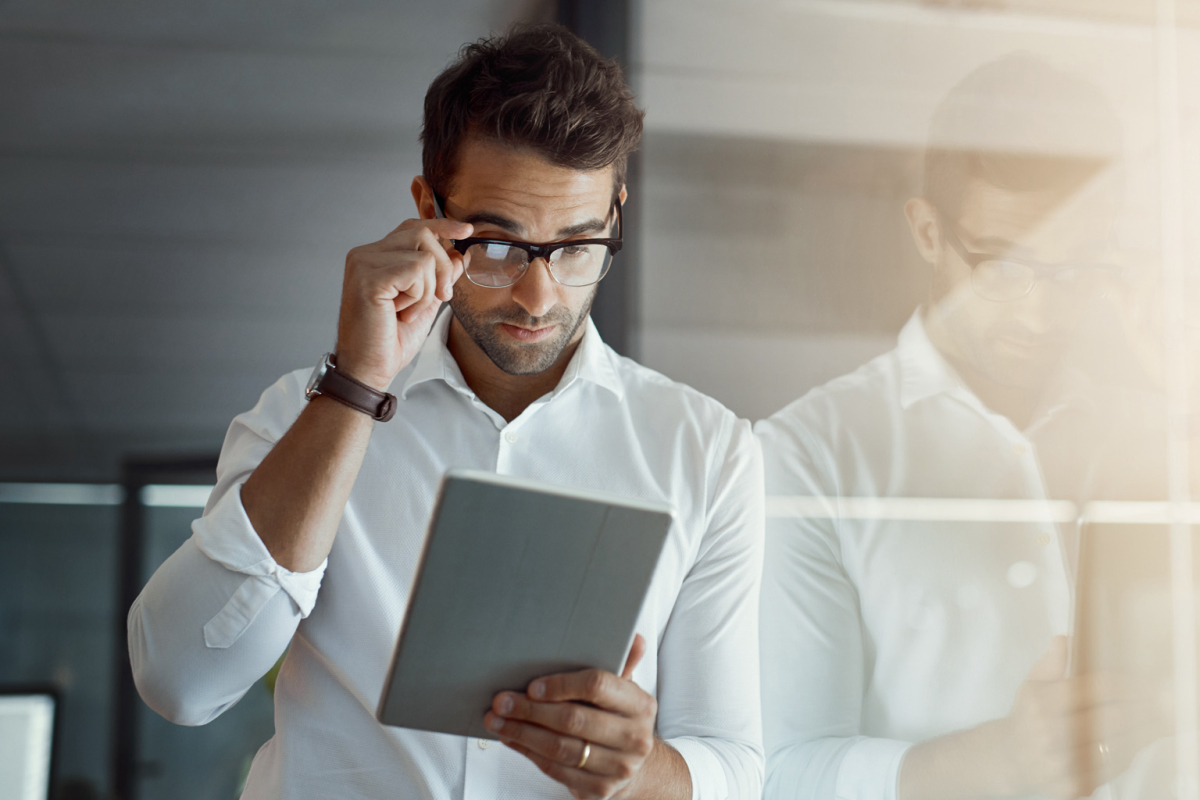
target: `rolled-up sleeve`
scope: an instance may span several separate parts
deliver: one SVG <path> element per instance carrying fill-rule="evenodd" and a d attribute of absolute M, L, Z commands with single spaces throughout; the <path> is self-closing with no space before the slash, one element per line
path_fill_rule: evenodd
<path fill-rule="evenodd" d="M 156 571 L 133 604 L 128 617 L 128 644 L 135 683 L 146 704 L 165 717 L 180 724 L 197 725 L 211 721 L 239 700 L 252 685 L 268 671 L 286 649 L 298 625 L 314 608 L 326 564 L 309 573 L 292 573 L 276 563 L 253 528 L 241 502 L 241 486 L 303 409 L 302 376 L 293 372 L 266 391 L 254 409 L 236 418 L 229 429 L 218 464 L 217 482 L 202 517 L 193 523 L 191 538 Z"/>
<path fill-rule="evenodd" d="M 767 421 L 755 426 L 763 447 L 768 503 L 766 550 L 761 615 L 763 716 L 767 761 L 766 800 L 895 800 L 899 768 L 910 743 L 861 735 L 861 724 L 865 671 L 865 656 L 858 593 L 843 568 L 836 520 L 833 514 L 803 515 L 795 511 L 837 496 L 836 472 L 813 439 L 797 429 Z"/>
<path fill-rule="evenodd" d="M 761 454 L 747 422 L 730 420 L 723 460 L 717 461 L 708 515 L 709 524 L 696 561 L 683 583 L 659 650 L 659 734 L 682 755 L 691 774 L 694 800 L 723 800 L 727 798 L 758 798 L 761 793 L 764 772 L 758 678 L 758 597 L 762 568 L 763 505 Z"/>

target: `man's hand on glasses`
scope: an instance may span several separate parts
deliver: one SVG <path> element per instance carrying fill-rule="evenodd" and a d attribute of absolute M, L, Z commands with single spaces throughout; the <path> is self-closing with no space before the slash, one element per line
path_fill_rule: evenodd
<path fill-rule="evenodd" d="M 443 240 L 467 238 L 473 231 L 472 224 L 444 219 L 408 219 L 379 241 L 351 249 L 346 260 L 336 348 L 338 367 L 354 378 L 384 392 L 397 373 L 410 363 L 419 351 L 442 303 L 451 300 L 454 282 L 463 274 L 463 257 L 442 244 Z"/>

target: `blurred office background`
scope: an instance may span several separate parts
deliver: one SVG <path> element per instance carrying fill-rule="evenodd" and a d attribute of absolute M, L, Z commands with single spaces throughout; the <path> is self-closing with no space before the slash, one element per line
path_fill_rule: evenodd
<path fill-rule="evenodd" d="M 308 367 L 332 347 L 343 259 L 348 248 L 378 238 L 412 213 L 409 182 L 420 170 L 418 135 L 424 89 L 464 43 L 523 19 L 561 19 L 623 62 L 648 114 L 645 144 L 631 175 L 630 245 L 607 280 L 597 314 L 606 337 L 620 350 L 756 419 L 887 349 L 924 294 L 925 268 L 912 246 L 900 206 L 917 188 L 929 116 L 944 93 L 977 65 L 1020 49 L 1091 77 L 1108 96 L 1124 123 L 1129 170 L 1120 235 L 1129 248 L 1159 248 L 1161 97 L 1158 55 L 1164 29 L 1178 41 L 1181 75 L 1196 75 L 1200 62 L 1200 1 L 1172 3 L 1178 28 L 1166 28 L 1147 0 L 540 0 L 444 0 L 440 2 L 156 3 L 10 0 L 0 4 L 0 366 L 8 388 L 0 394 L 0 686 L 49 686 L 61 697 L 55 775 L 58 797 L 234 798 L 251 756 L 273 731 L 268 686 L 204 729 L 173 728 L 142 706 L 125 676 L 124 607 L 152 571 L 189 534 L 227 424 L 283 372 Z M 1195 142 L 1200 82 L 1185 79 L 1174 97 L 1186 142 Z M 1195 210 L 1199 153 L 1185 146 L 1180 168 L 1186 210 Z"/>

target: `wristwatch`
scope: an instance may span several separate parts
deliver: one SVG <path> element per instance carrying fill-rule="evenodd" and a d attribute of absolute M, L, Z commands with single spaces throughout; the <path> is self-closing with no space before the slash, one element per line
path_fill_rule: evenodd
<path fill-rule="evenodd" d="M 323 356 L 311 375 L 305 390 L 306 398 L 310 400 L 319 395 L 327 396 L 368 415 L 378 421 L 387 422 L 394 416 L 396 409 L 396 399 L 394 395 L 376 390 L 354 379 L 336 368 L 334 353 L 328 353 Z"/>

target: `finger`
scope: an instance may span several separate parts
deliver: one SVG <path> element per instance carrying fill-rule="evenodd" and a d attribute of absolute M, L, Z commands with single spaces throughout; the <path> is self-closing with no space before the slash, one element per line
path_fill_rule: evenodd
<path fill-rule="evenodd" d="M 1079 797 L 1088 797 L 1095 788 L 1124 773 L 1136 753 L 1130 742 L 1121 736 L 1104 742 L 1090 742 L 1075 749 L 1071 757 L 1071 768 L 1068 773 L 1079 788 Z"/>
<path fill-rule="evenodd" d="M 432 325 L 433 319 L 444 304 L 439 300 L 434 299 L 432 302 L 428 301 L 413 305 L 398 313 L 398 319 L 401 324 L 425 331 Z"/>
<path fill-rule="evenodd" d="M 1136 704 L 1114 704 L 1081 713 L 1080 726 L 1090 732 L 1093 741 L 1111 746 L 1121 739 L 1143 744 L 1153 741 L 1156 727 L 1152 716 L 1144 705 Z"/>
<path fill-rule="evenodd" d="M 440 307 L 442 301 L 435 295 L 436 279 L 436 255 L 424 251 L 407 250 L 401 251 L 360 252 L 355 255 L 354 264 L 357 275 L 348 279 L 362 293 L 377 301 L 389 301 L 402 322 L 410 323 L 427 313 L 432 305 L 433 311 Z"/>
<path fill-rule="evenodd" d="M 1093 713 L 1120 702 L 1119 694 L 1105 677 L 1096 674 L 1058 681 L 1033 682 L 1024 689 L 1031 704 L 1027 710 L 1073 736 L 1075 732 L 1070 728 L 1076 715 Z"/>
<path fill-rule="evenodd" d="M 519 694 L 506 692 L 497 695 L 493 702 L 492 712 L 504 719 L 531 723 L 558 734 L 603 745 L 617 751 L 633 753 L 645 757 L 654 743 L 649 725 L 640 724 L 621 715 L 576 703 L 546 703 L 533 701 Z"/>
<path fill-rule="evenodd" d="M 622 764 L 641 758 L 636 755 L 632 758 L 592 741 L 586 741 L 577 737 L 561 735 L 536 725 L 502 718 L 490 712 L 485 717 L 485 724 L 505 743 L 514 743 L 564 766 L 580 769 L 578 765 L 583 758 L 584 748 L 590 745 L 583 770 L 594 774 L 618 776 L 623 770 Z"/>
<path fill-rule="evenodd" d="M 428 220 L 415 219 L 405 221 L 379 240 L 356 247 L 350 252 L 387 252 L 411 250 L 416 249 L 419 238 L 429 231 L 438 242 L 468 238 L 474 229 L 472 224 L 453 220 L 438 219 Z"/>
<path fill-rule="evenodd" d="M 525 756 L 537 766 L 544 774 L 567 787 L 575 798 L 601 798 L 609 796 L 616 787 L 602 777 L 590 772 L 563 765 L 515 742 L 503 742 L 507 746 Z"/>
<path fill-rule="evenodd" d="M 446 251 L 452 267 L 449 272 L 439 272 L 436 293 L 437 297 L 444 302 L 448 302 L 452 299 L 454 286 L 465 270 L 464 257 L 456 251 L 448 249 Z"/>
<path fill-rule="evenodd" d="M 1110 674 L 1100 673 L 1091 673 L 1068 679 L 1062 683 L 1069 701 L 1067 708 L 1072 710 L 1098 709 L 1108 706 L 1126 703 L 1129 694 L 1118 677 Z"/>
<path fill-rule="evenodd" d="M 656 711 L 653 698 L 632 681 L 624 680 L 606 670 L 590 669 L 571 673 L 562 673 L 537 679 L 528 686 L 527 695 L 532 700 L 546 702 L 561 702 L 582 701 L 627 716 L 653 715 Z"/>
<path fill-rule="evenodd" d="M 347 289 L 374 302 L 393 302 L 395 310 L 399 311 L 422 300 L 430 292 L 427 288 L 428 278 L 435 268 L 431 255 L 410 250 L 386 252 L 356 252 L 348 262 Z"/>
<path fill-rule="evenodd" d="M 402 295 L 396 298 L 395 309 L 402 322 L 410 322 L 435 300 L 431 287 L 435 279 L 430 275 L 431 269 L 425 265 L 415 277 L 409 289 Z"/>
<path fill-rule="evenodd" d="M 470 237 L 474 229 L 473 224 L 446 218 L 435 218 L 431 219 L 408 219 L 404 221 L 391 232 L 381 241 L 385 242 L 392 238 L 404 233 L 425 229 L 431 231 L 440 239 L 461 239 Z"/>
<path fill-rule="evenodd" d="M 622 679 L 632 680 L 632 674 L 634 670 L 640 662 L 645 654 L 647 647 L 645 638 L 640 634 L 636 634 L 624 669 L 621 674 Z"/>
<path fill-rule="evenodd" d="M 1059 680 L 1065 676 L 1067 663 L 1067 638 L 1061 635 L 1053 637 L 1047 650 L 1032 667 L 1028 673 L 1027 680 L 1041 682 Z"/>
<path fill-rule="evenodd" d="M 379 242 L 355 248 L 348 257 L 358 262 L 378 261 L 381 256 L 385 259 L 391 254 L 415 251 L 427 253 L 433 257 L 437 281 L 430 291 L 443 301 L 451 299 L 454 284 L 461 275 L 465 265 L 462 256 L 430 226 L 425 224 L 409 226 L 407 222 Z M 469 233 L 472 228 L 469 224 L 450 221 L 456 225 L 466 225 L 456 233 Z M 435 222 L 446 222 L 446 220 L 418 221 L 418 223 Z M 464 238 L 458 235 L 449 238 Z"/>
<path fill-rule="evenodd" d="M 416 249 L 422 252 L 429 252 L 434 258 L 434 275 L 430 287 L 430 293 L 442 301 L 448 301 L 452 295 L 452 286 L 461 270 L 461 255 L 445 246 L 434 233 L 427 229 L 417 230 Z"/>

